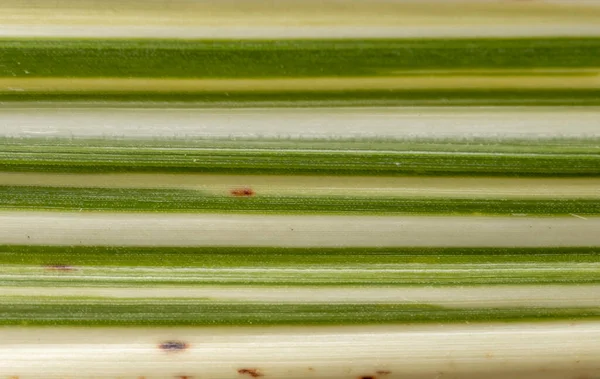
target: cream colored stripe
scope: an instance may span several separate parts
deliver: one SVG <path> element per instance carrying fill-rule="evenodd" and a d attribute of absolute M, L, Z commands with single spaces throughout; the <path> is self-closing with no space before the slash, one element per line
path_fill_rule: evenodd
<path fill-rule="evenodd" d="M 275 195 L 316 196 L 320 195 L 434 197 L 456 198 L 473 197 L 549 199 L 564 198 L 600 198 L 600 179 L 594 178 L 500 178 L 396 177 L 354 177 L 242 175 L 133 173 L 121 174 L 64 174 L 42 173 L 14 173 L 0 172 L 0 185 L 13 186 L 97 187 L 104 188 L 170 188 L 200 190 L 215 194 L 228 195 L 230 189 L 242 186 L 250 186 L 260 195 Z"/>
<path fill-rule="evenodd" d="M 82 297 L 103 297 L 105 301 L 111 299 L 185 299 L 200 299 L 207 298 L 217 301 L 296 303 L 421 303 L 463 308 L 496 307 L 595 307 L 600 305 L 600 284 L 591 285 L 511 285 L 507 286 L 489 285 L 476 286 L 404 287 L 326 287 L 304 286 L 300 287 L 230 286 L 175 286 L 163 287 L 157 286 L 136 288 L 124 287 L 0 287 L 0 294 L 4 296 L 33 297 L 59 297 L 64 300 L 76 301 Z M 556 263 L 559 270 L 561 263 Z M 20 298 L 25 302 L 29 299 Z"/>
<path fill-rule="evenodd" d="M 0 19 L 1 23 L 60 24 L 151 25 L 259 26 L 277 25 L 282 26 L 337 26 L 341 25 L 358 26 L 374 26 L 475 25 L 488 26 L 492 24 L 531 24 L 596 22 L 600 16 L 600 8 L 597 3 L 573 0 L 560 2 L 536 1 L 505 1 L 391 0 L 280 0 L 276 1 L 262 0 L 224 0 L 220 1 L 200 0 L 155 0 L 151 1 L 135 0 L 122 1 L 114 0 L 62 0 L 58 1 L 36 0 L 3 0 L 0 4 Z"/>
<path fill-rule="evenodd" d="M 262 92 L 356 90 L 414 90 L 437 89 L 542 89 L 546 90 L 559 89 L 600 89 L 600 74 L 593 76 L 588 74 L 584 76 L 562 75 L 538 75 L 533 77 L 521 76 L 487 76 L 483 75 L 461 76 L 364 77 L 358 78 L 341 77 L 337 78 L 249 79 L 162 79 L 126 78 L 0 78 L 0 92 L 48 92 L 71 93 L 108 92 L 158 92 L 162 93 L 177 92 L 249 92 L 258 91 Z"/>
<path fill-rule="evenodd" d="M 181 214 L 94 213 L 84 212 L 0 212 L 0 240 L 5 244 L 62 245 L 153 246 L 236 246 L 329 247 L 453 247 L 495 247 L 600 246 L 600 217 L 590 217 L 584 220 L 572 216 L 551 218 L 514 216 L 505 217 L 451 216 L 325 216 Z"/>
<path fill-rule="evenodd" d="M 251 375 L 238 374 L 239 369 L 254 369 L 266 378 L 307 379 L 353 378 L 370 377 L 382 379 L 425 378 L 547 379 L 590 378 L 597 372 L 600 353 L 600 322 L 566 321 L 531 323 L 439 323 L 423 325 L 375 325 L 307 327 L 303 326 L 170 328 L 65 328 L 5 327 L 0 330 L 0 371 L 10 377 L 55 379 L 76 378 L 228 378 L 251 379 Z M 157 345 L 168 341 L 184 341 L 190 346 L 184 352 L 164 352 Z"/>

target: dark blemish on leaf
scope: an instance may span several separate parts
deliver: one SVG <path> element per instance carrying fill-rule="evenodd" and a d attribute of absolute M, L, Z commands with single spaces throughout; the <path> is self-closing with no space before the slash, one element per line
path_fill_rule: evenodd
<path fill-rule="evenodd" d="M 373 376 L 363 376 L 359 377 L 359 379 L 375 379 L 375 377 Z"/>
<path fill-rule="evenodd" d="M 387 370 L 380 370 L 376 371 L 376 374 L 381 375 L 387 375 L 391 374 L 391 371 Z"/>
<path fill-rule="evenodd" d="M 161 350 L 170 351 L 175 352 L 182 351 L 188 348 L 190 346 L 186 343 L 181 341 L 168 341 L 161 343 L 158 345 Z"/>
<path fill-rule="evenodd" d="M 194 378 L 192 376 L 184 375 L 177 375 L 179 376 L 175 376 L 175 378 L 182 379 L 190 379 Z"/>
<path fill-rule="evenodd" d="M 43 267 L 47 270 L 61 272 L 68 272 L 73 271 L 76 269 L 72 266 L 63 264 L 50 264 L 52 265 L 47 265 Z"/>
<path fill-rule="evenodd" d="M 232 196 L 241 197 L 250 197 L 255 195 L 255 191 L 252 189 L 248 187 L 243 187 L 245 188 L 236 188 L 231 190 L 230 193 Z"/>
<path fill-rule="evenodd" d="M 254 378 L 264 376 L 258 369 L 239 369 L 238 372 L 240 374 L 247 374 Z"/>
<path fill-rule="evenodd" d="M 315 369 L 311 367 L 309 367 L 308 370 L 311 371 L 315 371 Z"/>

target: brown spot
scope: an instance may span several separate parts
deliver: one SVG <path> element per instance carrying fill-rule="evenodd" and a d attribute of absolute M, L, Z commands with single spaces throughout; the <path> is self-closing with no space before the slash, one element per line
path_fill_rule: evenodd
<path fill-rule="evenodd" d="M 375 379 L 375 377 L 373 376 L 361 376 L 360 379 Z"/>
<path fill-rule="evenodd" d="M 309 367 L 308 370 L 311 371 L 315 371 L 315 369 L 311 367 Z"/>
<path fill-rule="evenodd" d="M 248 187 L 243 187 L 245 188 L 236 188 L 231 190 L 230 193 L 232 196 L 241 197 L 250 197 L 255 195 L 255 191 L 252 189 Z"/>
<path fill-rule="evenodd" d="M 159 349 L 166 351 L 173 352 L 181 351 L 186 350 L 189 346 L 186 342 L 178 341 L 166 341 L 164 342 L 163 342 L 158 345 Z"/>
<path fill-rule="evenodd" d="M 75 271 L 75 269 L 73 266 L 62 264 L 51 264 L 53 265 L 48 265 L 44 266 L 45 269 L 50 271 L 63 272 L 68 272 Z"/>
<path fill-rule="evenodd" d="M 385 376 L 386 375 L 392 374 L 391 373 L 391 371 L 387 370 L 379 370 L 375 372 L 377 373 L 376 374 Z"/>
<path fill-rule="evenodd" d="M 264 376 L 258 369 L 239 369 L 238 372 L 240 374 L 247 374 L 254 378 Z"/>
<path fill-rule="evenodd" d="M 182 379 L 190 379 L 194 378 L 192 376 L 184 375 L 177 375 L 179 376 L 175 376 L 175 378 Z"/>

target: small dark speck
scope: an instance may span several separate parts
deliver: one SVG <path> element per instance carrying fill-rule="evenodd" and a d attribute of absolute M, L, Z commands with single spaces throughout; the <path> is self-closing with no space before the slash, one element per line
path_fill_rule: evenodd
<path fill-rule="evenodd" d="M 47 265 L 43 267 L 47 270 L 53 271 L 64 272 L 74 271 L 75 269 L 74 267 L 69 265 L 63 264 L 54 264 L 50 265 Z"/>
<path fill-rule="evenodd" d="M 373 376 L 364 376 L 360 377 L 360 379 L 375 379 L 375 377 Z"/>
<path fill-rule="evenodd" d="M 254 378 L 264 376 L 258 369 L 239 369 L 238 372 L 240 374 L 245 374 L 249 375 Z"/>

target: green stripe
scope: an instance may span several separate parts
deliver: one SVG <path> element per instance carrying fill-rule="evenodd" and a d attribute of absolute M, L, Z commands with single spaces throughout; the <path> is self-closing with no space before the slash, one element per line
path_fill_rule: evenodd
<path fill-rule="evenodd" d="M 284 90 L 276 92 L 265 92 L 250 90 L 246 92 L 159 93 L 147 92 L 127 93 L 125 89 L 119 93 L 104 93 L 100 91 L 92 93 L 46 93 L 42 92 L 30 93 L 17 91 L 0 93 L 0 101 L 21 102 L 42 102 L 47 101 L 85 103 L 93 104 L 110 102 L 125 103 L 135 102 L 135 106 L 148 102 L 159 102 L 167 105 L 188 103 L 198 107 L 298 107 L 385 106 L 596 106 L 600 105 L 600 90 L 595 89 L 539 90 L 535 89 L 509 90 L 493 90 L 487 89 L 467 90 L 457 89 L 445 90 L 441 89 L 425 90 L 389 90 L 308 91 L 287 92 Z"/>
<path fill-rule="evenodd" d="M 395 176 L 400 175 L 479 176 L 484 175 L 491 176 L 600 177 L 600 154 L 548 154 L 542 155 L 485 153 L 473 155 L 456 151 L 447 154 L 399 151 L 385 152 L 303 151 L 215 150 L 217 151 L 183 149 L 144 151 L 145 150 L 111 148 L 91 150 L 85 147 L 57 146 L 44 147 L 39 145 L 34 148 L 0 152 L 0 171 L 45 172 L 194 172 L 252 174 L 369 175 Z"/>
<path fill-rule="evenodd" d="M 17 137 L 0 137 L 0 144 L 3 152 L 26 153 L 59 153 L 64 152 L 79 153 L 83 147 L 87 153 L 101 153 L 104 149 L 124 153 L 134 148 L 137 153 L 163 155 L 169 152 L 179 155 L 193 153 L 193 149 L 256 150 L 271 150 L 275 152 L 290 150 L 323 150 L 327 152 L 354 150 L 356 154 L 365 150 L 400 153 L 404 151 L 491 153 L 572 154 L 591 154 L 600 155 L 600 137 L 595 136 L 585 137 L 564 137 L 558 135 L 554 137 L 525 138 L 487 137 L 416 137 L 412 138 L 372 137 L 363 137 L 295 138 L 279 137 L 265 138 L 261 137 L 211 138 L 202 137 L 190 138 L 152 138 L 144 139 L 109 137 L 103 138 Z M 480 114 L 474 109 L 470 114 L 474 117 L 487 115 L 487 113 Z M 523 109 L 523 114 L 527 115 L 528 110 Z M 453 114 L 443 113 L 439 117 Z M 382 110 L 382 114 L 386 115 L 386 110 Z M 498 110 L 500 116 L 504 111 Z M 22 108 L 26 111 L 30 106 Z M 572 111 L 565 108 L 566 113 Z"/>
<path fill-rule="evenodd" d="M 314 40 L 258 41 L 100 40 L 87 39 L 81 40 L 54 39 L 34 40 L 0 40 L 0 77 L 157 77 L 204 78 L 295 77 L 364 76 L 388 75 L 390 71 L 423 69 L 562 68 L 600 67 L 600 38 L 526 38 L 522 39 L 458 39 Z"/>
<path fill-rule="evenodd" d="M 571 284 L 600 282 L 600 250 L 596 248 L 406 248 L 258 248 L 210 247 L 205 248 L 111 247 L 87 246 L 76 247 L 64 246 L 9 246 L 0 246 L 0 285 L 15 286 L 123 286 L 174 285 L 251 285 L 271 286 L 276 285 L 313 286 L 391 285 L 398 286 L 431 285 L 524 284 Z M 72 271 L 59 271 L 50 269 L 57 265 L 71 266 Z"/>
<path fill-rule="evenodd" d="M 513 263 L 482 264 L 476 263 L 444 264 L 445 257 L 440 257 L 438 264 L 374 264 L 370 267 L 364 265 L 350 264 L 310 266 L 290 266 L 279 268 L 248 268 L 242 267 L 211 269 L 166 266 L 161 268 L 72 266 L 68 272 L 51 268 L 57 266 L 5 266 L 0 269 L 0 286 L 37 287 L 113 287 L 131 289 L 162 286 L 173 287 L 224 286 L 233 290 L 250 285 L 271 288 L 284 286 L 295 287 L 346 287 L 350 289 L 356 286 L 415 287 L 475 286 L 488 285 L 575 285 L 600 283 L 600 262 L 588 263 L 576 262 L 545 262 L 541 257 L 538 263 Z"/>
<path fill-rule="evenodd" d="M 333 214 L 459 214 L 463 215 L 476 214 L 503 215 L 517 214 L 540 215 L 595 215 L 600 214 L 600 201 L 596 199 L 553 199 L 433 198 L 410 198 L 382 196 L 361 197 L 357 196 L 256 196 L 248 198 L 238 198 L 225 194 L 220 196 L 207 194 L 201 191 L 170 189 L 108 188 L 72 188 L 56 187 L 0 186 L 0 208 L 11 209 L 111 211 L 236 213 Z"/>
<path fill-rule="evenodd" d="M 194 325 L 305 325 L 434 323 L 444 322 L 461 323 L 465 322 L 522 321 L 536 321 L 570 319 L 600 319 L 600 308 L 493 308 L 471 309 L 449 308 L 420 304 L 294 304 L 224 303 L 188 300 L 184 302 L 161 299 L 160 301 L 117 301 L 111 298 L 105 301 L 81 300 L 59 300 L 55 301 L 29 298 L 23 300 L 5 299 L 0 307 L 0 325 L 62 325 L 66 326 L 83 325 L 89 326 L 126 325 Z"/>
<path fill-rule="evenodd" d="M 238 267 L 291 267 L 367 265 L 374 264 L 450 264 L 473 263 L 555 263 L 565 262 L 596 263 L 600 262 L 600 247 L 575 247 L 561 248 L 555 247 L 533 248 L 395 248 L 307 248 L 255 247 L 119 247 L 97 246 L 36 246 L 2 245 L 0 249 L 0 264 L 11 265 L 32 265 L 65 264 L 77 266 L 133 266 L 166 267 L 170 266 L 215 268 Z"/>

